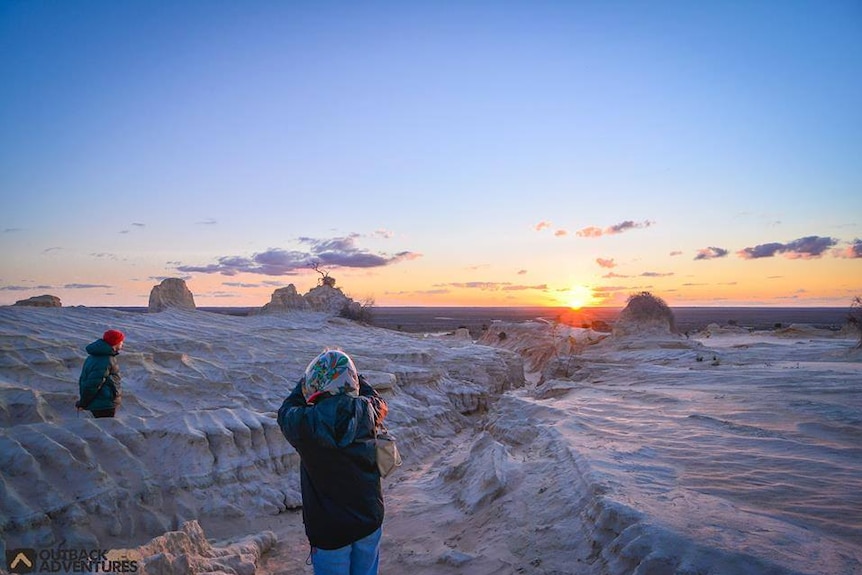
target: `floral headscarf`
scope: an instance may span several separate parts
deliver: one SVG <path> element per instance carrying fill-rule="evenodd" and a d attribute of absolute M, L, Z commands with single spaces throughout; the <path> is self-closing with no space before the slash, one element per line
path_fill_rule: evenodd
<path fill-rule="evenodd" d="M 353 362 L 349 356 L 342 351 L 334 350 L 326 350 L 309 363 L 306 369 L 302 388 L 303 394 L 307 401 L 312 399 L 315 395 L 327 393 L 331 395 L 346 394 L 358 397 L 359 389 L 358 373 Z"/>

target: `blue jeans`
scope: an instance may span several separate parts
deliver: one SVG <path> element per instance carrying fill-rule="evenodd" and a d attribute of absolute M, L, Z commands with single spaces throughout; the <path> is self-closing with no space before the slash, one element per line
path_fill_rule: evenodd
<path fill-rule="evenodd" d="M 311 556 L 315 575 L 378 575 L 380 542 L 383 528 L 379 528 L 370 535 L 351 544 L 338 549 L 328 550 L 313 548 Z"/>

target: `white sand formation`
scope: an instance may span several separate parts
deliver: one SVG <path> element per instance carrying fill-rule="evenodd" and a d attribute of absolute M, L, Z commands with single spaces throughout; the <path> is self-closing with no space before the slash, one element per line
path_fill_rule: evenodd
<path fill-rule="evenodd" d="M 310 310 L 310 305 L 301 294 L 298 293 L 294 284 L 289 284 L 288 286 L 276 289 L 271 296 L 271 301 L 263 306 L 259 312 L 266 313 L 292 311 L 306 311 Z"/>
<path fill-rule="evenodd" d="M 862 405 L 862 358 L 852 339 L 812 336 L 796 339 L 766 333 L 720 334 L 709 337 L 651 334 L 640 339 L 538 322 L 491 325 L 485 346 L 460 337 L 426 337 L 366 327 L 324 313 L 300 312 L 243 317 L 176 310 L 151 315 L 83 308 L 0 308 L 0 468 L 3 547 L 106 547 L 131 549 L 142 557 L 142 573 L 205 572 L 279 574 L 310 573 L 299 510 L 298 457 L 277 429 L 274 413 L 311 356 L 330 344 L 346 350 L 390 404 L 389 426 L 404 451 L 405 465 L 383 483 L 387 508 L 381 572 L 417 575 L 700 573 L 854 573 L 862 569 L 862 462 L 858 447 Z M 128 339 L 120 360 L 124 376 L 125 403 L 114 421 L 77 417 L 73 407 L 84 346 L 108 327 L 124 330 Z"/>
<path fill-rule="evenodd" d="M 335 287 L 336 281 L 333 277 L 326 275 L 318 286 L 311 289 L 304 295 L 299 294 L 293 284 L 274 290 L 270 301 L 257 312 L 262 313 L 280 313 L 310 310 L 335 315 L 342 315 L 353 318 L 359 317 L 363 305 L 348 296 L 339 288 Z"/>
<path fill-rule="evenodd" d="M 152 288 L 149 298 L 148 308 L 148 312 L 155 313 L 174 308 L 179 309 L 194 310 L 196 307 L 193 295 L 184 280 L 177 278 L 168 278 Z"/>
<path fill-rule="evenodd" d="M 18 306 L 39 307 L 62 307 L 61 299 L 56 296 L 45 294 L 46 295 L 33 296 L 24 300 L 17 300 L 14 305 Z"/>
<path fill-rule="evenodd" d="M 273 415 L 312 356 L 330 344 L 349 350 L 372 384 L 384 388 L 391 405 L 390 426 L 397 430 L 406 457 L 425 456 L 437 447 L 423 435 L 426 428 L 434 435 L 452 436 L 469 424 L 464 415 L 487 407 L 488 397 L 524 383 L 519 357 L 463 342 L 451 347 L 445 341 L 428 341 L 392 332 L 359 327 L 352 322 L 316 313 L 241 318 L 209 313 L 171 310 L 156 315 L 77 308 L 43 310 L 0 307 L 0 327 L 4 343 L 0 377 L 0 415 L 4 424 L 0 441 L 4 544 L 22 547 L 128 545 L 181 526 L 186 520 L 199 519 L 203 525 L 252 525 L 257 516 L 271 517 L 299 507 L 298 458 L 278 429 Z M 119 417 L 113 420 L 96 420 L 75 414 L 74 406 L 83 347 L 110 325 L 126 332 L 126 347 L 120 358 L 125 393 Z"/>
<path fill-rule="evenodd" d="M 116 554 L 145 567 L 147 575 L 186 575 L 192 573 L 253 574 L 261 557 L 273 547 L 277 540 L 276 535 L 269 530 L 220 547 L 211 544 L 197 521 L 190 521 L 183 524 L 179 530 L 166 533 L 133 550 L 117 550 Z"/>

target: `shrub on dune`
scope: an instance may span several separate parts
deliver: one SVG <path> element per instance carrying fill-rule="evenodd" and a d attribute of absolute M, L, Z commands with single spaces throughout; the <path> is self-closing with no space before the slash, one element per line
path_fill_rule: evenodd
<path fill-rule="evenodd" d="M 672 311 L 662 299 L 648 292 L 644 291 L 630 296 L 616 323 L 615 334 L 622 335 L 658 328 L 662 331 L 666 330 L 672 333 L 676 333 L 675 319 Z"/>

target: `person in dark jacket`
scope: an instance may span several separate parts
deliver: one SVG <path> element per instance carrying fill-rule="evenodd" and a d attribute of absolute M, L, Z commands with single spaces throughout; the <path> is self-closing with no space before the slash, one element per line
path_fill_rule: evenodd
<path fill-rule="evenodd" d="M 123 333 L 117 330 L 110 329 L 105 332 L 101 338 L 86 346 L 88 356 L 84 363 L 79 380 L 79 400 L 75 406 L 80 410 L 89 410 L 95 418 L 114 417 L 116 409 L 121 401 L 121 379 L 117 357 L 123 346 L 125 337 Z"/>
<path fill-rule="evenodd" d="M 378 571 L 384 509 L 380 477 L 376 462 L 374 437 L 387 412 L 386 403 L 357 371 L 350 357 L 340 350 L 326 350 L 309 363 L 305 373 L 279 409 L 278 422 L 285 437 L 297 451 L 301 457 L 300 476 L 305 531 L 311 546 L 311 558 L 315 575 L 375 575 Z"/>

